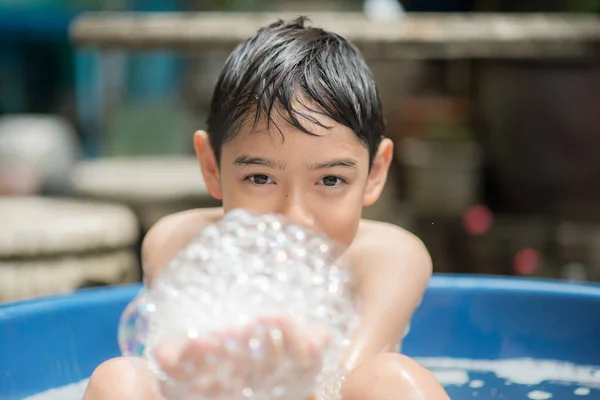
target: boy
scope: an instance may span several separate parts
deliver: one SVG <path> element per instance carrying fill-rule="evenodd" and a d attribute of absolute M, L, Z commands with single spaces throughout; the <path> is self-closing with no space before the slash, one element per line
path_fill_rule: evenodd
<path fill-rule="evenodd" d="M 369 69 L 356 49 L 340 36 L 323 30 L 305 26 L 305 20 L 301 18 L 289 23 L 278 22 L 262 29 L 235 49 L 227 61 L 215 88 L 208 120 L 208 133 L 196 132 L 194 146 L 206 185 L 211 195 L 223 201 L 223 209 L 191 210 L 167 217 L 157 223 L 146 236 L 142 250 L 147 284 L 151 285 L 153 276 L 164 266 L 204 227 L 215 222 L 231 209 L 244 208 L 258 212 L 283 214 L 296 223 L 321 231 L 347 248 L 344 255 L 353 271 L 362 322 L 345 358 L 344 367 L 349 371 L 342 388 L 343 399 L 449 399 L 429 372 L 410 359 L 396 352 L 431 275 L 431 263 L 427 250 L 417 238 L 397 226 L 361 220 L 362 207 L 375 203 L 384 187 L 393 152 L 393 142 L 383 137 L 384 125 L 378 91 Z M 120 358 L 105 362 L 93 373 L 85 400 L 161 399 L 157 389 L 135 365 L 139 360 Z M 193 349 L 185 348 L 163 355 L 162 364 L 176 374 L 179 359 L 200 359 L 203 354 L 193 354 Z M 283 330 L 288 342 L 299 341 L 291 332 Z"/>

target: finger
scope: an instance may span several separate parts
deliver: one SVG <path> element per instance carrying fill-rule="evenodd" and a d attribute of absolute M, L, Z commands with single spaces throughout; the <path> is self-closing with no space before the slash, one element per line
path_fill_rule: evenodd
<path fill-rule="evenodd" d="M 272 362 L 278 362 L 287 356 L 287 352 L 283 329 L 281 324 L 278 319 L 267 319 L 262 322 L 264 329 L 265 359 L 269 360 Z"/>
<path fill-rule="evenodd" d="M 187 397 L 199 398 L 203 399 L 219 397 L 222 395 L 223 387 L 221 383 L 214 374 L 197 374 L 194 378 L 190 383 L 189 388 L 191 393 Z"/>
<path fill-rule="evenodd" d="M 187 350 L 182 357 L 182 361 L 189 366 L 193 366 L 190 376 L 190 385 L 195 394 L 208 398 L 215 397 L 222 391 L 223 385 L 222 381 L 223 377 L 223 373 L 230 373 L 226 371 L 231 365 L 227 357 L 226 345 L 231 345 L 223 340 L 224 333 L 218 332 L 202 340 L 192 340 Z"/>
<path fill-rule="evenodd" d="M 321 352 L 329 345 L 331 338 L 330 334 L 324 329 L 318 326 L 312 326 L 308 334 L 308 343 L 310 347 L 310 351 L 313 355 Z"/>
<path fill-rule="evenodd" d="M 281 317 L 276 319 L 274 323 L 277 325 L 282 335 L 282 342 L 287 356 L 296 362 L 305 358 L 307 351 L 307 346 L 306 339 L 300 335 L 300 331 L 294 323 L 290 319 Z"/>
<path fill-rule="evenodd" d="M 233 329 L 224 332 L 222 337 L 223 353 L 223 358 L 230 361 L 233 367 L 233 373 L 237 379 L 246 375 L 246 372 L 248 368 L 247 355 L 244 354 L 243 349 L 242 338 L 244 333 L 237 330 L 231 330 Z"/>
<path fill-rule="evenodd" d="M 289 321 L 283 320 L 283 324 L 284 336 L 286 340 L 286 347 L 294 364 L 295 374 L 307 373 L 310 380 L 321 370 L 323 353 L 324 349 L 330 340 L 330 336 L 327 331 L 314 324 L 304 325 L 304 329 L 300 330 Z"/>
<path fill-rule="evenodd" d="M 260 367 L 258 364 L 263 350 L 261 346 L 260 341 L 255 332 L 257 326 L 251 325 L 243 329 L 238 335 L 239 352 L 236 359 L 238 363 L 242 366 L 239 378 L 249 386 L 251 386 L 257 376 L 260 375 Z"/>
<path fill-rule="evenodd" d="M 300 375 L 308 374 L 307 380 L 313 380 L 320 369 L 320 360 L 315 358 L 318 352 L 312 345 L 308 338 L 304 335 L 308 330 L 302 329 L 290 319 L 286 317 L 278 317 L 273 320 L 273 324 L 280 331 L 282 344 L 280 346 L 285 352 L 285 358 L 279 358 L 284 362 L 280 362 L 278 366 L 278 378 L 280 382 L 287 382 L 286 385 L 290 384 L 294 386 L 299 382 Z"/>
<path fill-rule="evenodd" d="M 227 337 L 227 333 L 221 331 L 217 331 L 210 334 L 205 340 L 205 347 L 203 351 L 203 362 L 198 371 L 204 373 L 216 373 L 223 364 L 230 359 L 228 352 L 228 348 L 232 345 Z"/>
<path fill-rule="evenodd" d="M 268 350 L 265 345 L 265 341 L 266 327 L 259 321 L 248 326 L 244 331 L 244 342 L 247 350 L 246 355 L 246 362 L 248 366 L 247 377 L 249 385 L 251 389 L 256 389 L 259 384 L 263 381 L 268 373 L 267 365 L 269 364 L 268 357 Z"/>
<path fill-rule="evenodd" d="M 188 344 L 186 341 L 177 339 L 171 339 L 158 346 L 155 352 L 155 358 L 158 364 L 166 374 L 174 379 L 185 379 L 188 375 L 186 371 L 181 368 L 180 361 L 182 355 L 187 351 L 186 348 Z"/>

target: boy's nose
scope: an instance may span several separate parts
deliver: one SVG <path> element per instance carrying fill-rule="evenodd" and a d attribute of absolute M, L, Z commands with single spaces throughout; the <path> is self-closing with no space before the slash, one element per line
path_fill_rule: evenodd
<path fill-rule="evenodd" d="M 314 218 L 312 214 L 297 198 L 293 198 L 290 194 L 286 199 L 285 205 L 282 214 L 286 217 L 292 222 L 299 225 L 309 228 L 314 228 L 315 223 Z"/>

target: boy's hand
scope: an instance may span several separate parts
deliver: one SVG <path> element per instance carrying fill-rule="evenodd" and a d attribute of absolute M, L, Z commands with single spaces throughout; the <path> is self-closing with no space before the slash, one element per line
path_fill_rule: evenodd
<path fill-rule="evenodd" d="M 170 344 L 158 349 L 156 357 L 159 364 L 170 379 L 162 385 L 161 391 L 168 400 L 191 396 L 214 399 L 229 397 L 245 388 L 266 393 L 273 393 L 268 397 L 303 400 L 307 398 L 314 388 L 316 378 L 321 370 L 322 352 L 328 341 L 328 336 L 316 330 L 311 331 L 307 337 L 301 336 L 295 326 L 286 317 L 264 317 L 240 331 L 230 330 L 216 333 L 209 339 L 191 339 L 181 345 Z"/>

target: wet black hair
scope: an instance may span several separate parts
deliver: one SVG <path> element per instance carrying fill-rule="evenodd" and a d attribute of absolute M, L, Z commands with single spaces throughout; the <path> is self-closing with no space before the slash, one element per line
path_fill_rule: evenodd
<path fill-rule="evenodd" d="M 307 109 L 327 116 L 338 123 L 351 129 L 368 149 L 370 162 L 372 163 L 384 133 L 384 124 L 381 104 L 377 88 L 371 72 L 359 51 L 340 35 L 318 28 L 306 26 L 307 18 L 301 17 L 287 23 L 280 20 L 266 27 L 259 29 L 255 35 L 238 45 L 229 56 L 218 79 L 213 95 L 207 126 L 210 142 L 216 157 L 219 162 L 223 144 L 235 136 L 243 124 L 250 122 L 256 124 L 261 116 L 266 116 L 270 124 L 273 110 L 279 113 L 286 121 L 307 134 L 314 134 L 299 121 L 299 117 L 323 127 L 328 128 L 301 110 L 294 109 L 293 104 L 300 104 Z"/>

